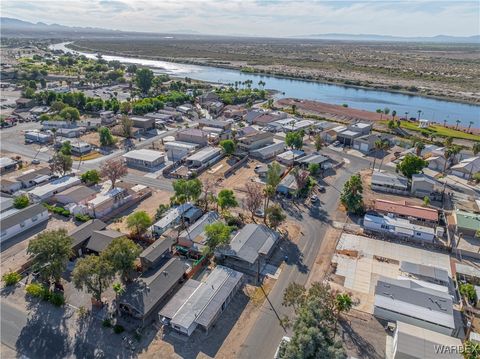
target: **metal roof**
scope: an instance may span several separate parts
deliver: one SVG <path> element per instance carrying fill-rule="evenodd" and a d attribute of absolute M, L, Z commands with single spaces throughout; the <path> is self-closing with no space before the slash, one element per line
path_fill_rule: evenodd
<path fill-rule="evenodd" d="M 0 215 L 0 227 L 3 231 L 3 229 L 7 229 L 19 224 L 24 221 L 31 218 L 36 215 L 39 215 L 40 213 L 47 212 L 47 209 L 41 204 L 34 204 L 34 205 L 18 210 L 10 212 L 5 212 Z"/>
<path fill-rule="evenodd" d="M 161 219 L 154 224 L 154 227 L 165 228 L 172 224 L 174 222 L 184 213 L 188 210 L 194 206 L 190 203 L 185 203 L 173 208 L 169 209 Z"/>
<path fill-rule="evenodd" d="M 180 308 L 186 302 L 196 289 L 200 286 L 201 282 L 193 279 L 189 279 L 169 301 L 161 310 L 159 314 L 160 316 L 171 319 Z"/>
<path fill-rule="evenodd" d="M 448 283 L 449 279 L 448 272 L 444 269 L 436 267 L 419 264 L 406 261 L 402 261 L 399 269 L 403 272 L 422 277 L 429 278 L 446 283 Z"/>
<path fill-rule="evenodd" d="M 88 187 L 84 185 L 76 185 L 56 194 L 56 196 L 69 196 L 72 201 L 73 202 L 77 203 L 82 201 L 96 193 L 97 192 Z"/>
<path fill-rule="evenodd" d="M 49 167 L 44 167 L 42 168 L 36 169 L 28 171 L 26 171 L 21 175 L 16 177 L 16 181 L 26 182 L 34 180 L 45 175 L 51 175 L 52 173 Z"/>
<path fill-rule="evenodd" d="M 464 211 L 458 210 L 458 209 L 454 211 L 455 216 L 457 225 L 460 229 L 465 229 L 469 230 L 476 231 L 480 230 L 480 214 L 472 213 Z"/>
<path fill-rule="evenodd" d="M 300 150 L 289 150 L 287 151 L 282 153 L 276 156 L 278 158 L 285 160 L 293 160 L 294 158 L 296 159 L 302 157 L 305 153 L 304 151 Z"/>
<path fill-rule="evenodd" d="M 183 276 L 186 270 L 186 265 L 179 258 L 172 258 L 163 266 L 152 274 L 140 277 L 134 282 L 127 286 L 125 292 L 120 298 L 119 303 L 127 305 L 135 309 L 142 316 L 147 316 L 154 308 L 170 291 L 180 280 Z"/>
<path fill-rule="evenodd" d="M 0 157 L 0 167 L 5 167 L 16 164 L 17 162 L 17 161 L 7 157 Z"/>
<path fill-rule="evenodd" d="M 220 154 L 221 153 L 221 149 L 213 147 L 206 147 L 186 158 L 187 161 L 196 161 L 203 162 L 212 158 Z"/>
<path fill-rule="evenodd" d="M 378 184 L 391 186 L 395 187 L 399 187 L 405 189 L 409 188 L 408 187 L 408 179 L 405 177 L 390 173 L 386 172 L 384 172 L 374 171 L 372 177 L 372 184 Z"/>
<path fill-rule="evenodd" d="M 308 164 L 313 163 L 320 164 L 322 163 L 330 160 L 330 158 L 324 156 L 318 153 L 312 153 L 298 159 L 297 161 L 300 163 Z"/>
<path fill-rule="evenodd" d="M 171 149 L 171 147 L 187 149 L 188 150 L 192 150 L 198 147 L 199 146 L 198 144 L 181 141 L 169 141 L 171 142 L 166 142 L 164 146 L 166 150 Z"/>
<path fill-rule="evenodd" d="M 378 211 L 400 215 L 413 217 L 430 221 L 438 222 L 438 211 L 432 208 L 422 207 L 411 204 L 409 204 L 405 201 L 401 201 L 397 202 L 380 199 L 376 199 L 374 209 Z"/>
<path fill-rule="evenodd" d="M 30 194 L 42 198 L 47 195 L 53 195 L 53 191 L 60 191 L 75 185 L 81 183 L 80 178 L 76 177 L 68 176 L 64 176 L 42 186 L 36 187 L 28 192 Z"/>
<path fill-rule="evenodd" d="M 457 274 L 461 274 L 480 279 L 480 270 L 476 267 L 469 265 L 461 263 L 457 263 L 455 264 L 456 268 L 456 272 Z"/>
<path fill-rule="evenodd" d="M 226 299 L 228 298 L 242 278 L 244 274 L 223 266 L 218 266 L 210 273 L 205 282 L 202 282 L 172 317 L 171 323 L 185 328 L 189 328 L 195 323 L 208 328 L 216 317 Z"/>
<path fill-rule="evenodd" d="M 380 215 L 364 214 L 364 222 L 371 222 L 379 224 L 386 224 L 394 228 L 396 232 L 401 233 L 407 234 L 413 236 L 413 231 L 416 231 L 428 234 L 434 235 L 435 233 L 434 228 L 414 224 L 409 221 L 405 219 L 397 218 L 393 218 L 387 215 Z"/>
<path fill-rule="evenodd" d="M 165 154 L 166 153 L 157 151 L 146 149 L 141 149 L 137 150 L 134 150 L 129 152 L 125 154 L 123 154 L 123 157 L 129 159 L 133 159 L 142 161 L 146 161 L 153 162 L 165 156 Z"/>
<path fill-rule="evenodd" d="M 252 264 L 255 263 L 259 255 L 267 255 L 280 236 L 274 231 L 262 224 L 247 224 L 238 232 L 228 245 L 219 249 L 219 252 L 226 256 L 230 256 L 238 258 Z"/>
<path fill-rule="evenodd" d="M 445 327 L 454 329 L 455 327 L 453 312 L 453 303 L 450 295 L 424 287 L 410 280 L 400 280 L 384 277 L 380 277 L 375 288 L 375 307 L 381 308 L 414 318 Z"/>
<path fill-rule="evenodd" d="M 218 213 L 213 211 L 212 211 L 205 214 L 193 224 L 187 228 L 189 229 L 181 232 L 179 237 L 192 240 L 194 242 L 198 243 L 203 244 L 206 239 L 206 236 L 204 231 L 206 225 L 213 223 L 219 220 L 220 217 Z"/>
<path fill-rule="evenodd" d="M 98 231 L 104 229 L 107 225 L 102 221 L 98 219 L 94 219 L 86 222 L 69 232 L 69 236 L 73 239 L 72 247 L 76 247 L 76 246 L 81 244 L 87 240 L 91 237 L 94 231 Z"/>
<path fill-rule="evenodd" d="M 395 357 L 431 359 L 445 358 L 458 359 L 463 358 L 462 355 L 454 353 L 447 353 L 443 355 L 436 350 L 436 347 L 461 348 L 462 344 L 461 340 L 453 337 L 416 326 L 402 322 L 397 322 L 396 341 L 396 348 Z"/>

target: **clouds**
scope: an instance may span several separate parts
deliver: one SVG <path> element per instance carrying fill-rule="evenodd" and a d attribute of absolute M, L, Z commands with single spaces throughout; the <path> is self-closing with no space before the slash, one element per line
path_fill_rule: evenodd
<path fill-rule="evenodd" d="M 348 33 L 379 34 L 401 36 L 432 36 L 440 34 L 463 36 L 478 34 L 480 14 L 480 7 L 477 1 L 325 1 L 280 1 L 195 0 L 71 0 L 67 1 L 53 0 L 30 1 L 2 0 L 2 16 L 14 17 L 34 22 L 56 23 L 73 26 L 90 26 L 133 31 L 164 32 L 190 29 L 203 33 L 224 35 L 239 34 L 253 36 L 287 36 L 326 33 Z"/>

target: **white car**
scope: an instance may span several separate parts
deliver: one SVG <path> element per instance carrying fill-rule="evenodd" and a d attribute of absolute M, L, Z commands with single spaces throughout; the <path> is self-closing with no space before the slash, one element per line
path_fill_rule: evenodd
<path fill-rule="evenodd" d="M 291 341 L 291 338 L 286 336 L 284 336 L 280 342 L 279 346 L 278 346 L 274 356 L 274 359 L 280 359 L 279 353 L 281 345 L 285 343 L 287 343 Z"/>

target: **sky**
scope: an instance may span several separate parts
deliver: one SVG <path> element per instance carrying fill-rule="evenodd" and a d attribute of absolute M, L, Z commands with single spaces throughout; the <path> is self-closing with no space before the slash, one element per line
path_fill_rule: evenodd
<path fill-rule="evenodd" d="M 71 26 L 85 26 L 119 30 L 163 33 L 174 32 L 191 32 L 205 34 L 283 37 L 316 34 L 334 33 L 355 34 L 371 34 L 401 36 L 431 36 L 440 35 L 467 36 L 480 34 L 480 1 L 426 1 L 422 0 L 410 1 L 333 1 L 245 0 L 241 1 L 231 0 L 62 0 L 1 0 L 1 15 L 32 22 L 54 23 Z"/>

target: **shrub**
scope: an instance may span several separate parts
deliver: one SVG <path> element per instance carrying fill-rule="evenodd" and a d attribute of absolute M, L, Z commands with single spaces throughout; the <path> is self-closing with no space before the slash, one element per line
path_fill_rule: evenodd
<path fill-rule="evenodd" d="M 16 209 L 21 209 L 27 207 L 29 204 L 29 200 L 28 196 L 24 195 L 17 196 L 14 200 L 13 204 Z"/>
<path fill-rule="evenodd" d="M 2 279 L 5 283 L 6 286 L 9 286 L 17 284 L 21 279 L 22 278 L 20 274 L 16 272 L 8 272 L 10 273 L 5 273 L 2 277 Z"/>
<path fill-rule="evenodd" d="M 65 303 L 65 299 L 63 294 L 59 292 L 51 292 L 49 295 L 49 301 L 54 305 L 59 307 L 64 305 Z"/>
<path fill-rule="evenodd" d="M 235 227 L 239 228 L 242 227 L 243 223 L 242 220 L 238 217 L 232 216 L 230 215 L 225 218 L 227 225 L 231 227 Z"/>
<path fill-rule="evenodd" d="M 119 334 L 123 332 L 124 332 L 125 328 L 124 330 L 124 327 L 118 324 L 117 324 L 113 327 L 114 333 Z"/>
<path fill-rule="evenodd" d="M 88 215 L 81 214 L 77 214 L 76 216 L 75 214 L 75 219 L 78 221 L 82 222 L 86 222 L 92 218 Z"/>
<path fill-rule="evenodd" d="M 47 300 L 49 296 L 49 291 L 42 285 L 38 283 L 31 283 L 26 286 L 26 290 L 27 294 L 31 295 L 31 296 Z"/>
<path fill-rule="evenodd" d="M 466 283 L 460 285 L 460 293 L 464 296 L 466 296 L 469 302 L 473 304 L 475 304 L 477 300 L 477 297 L 475 289 L 473 285 L 468 283 Z"/>
<path fill-rule="evenodd" d="M 102 321 L 102 326 L 107 328 L 112 327 L 112 324 L 110 319 L 107 318 Z"/>

